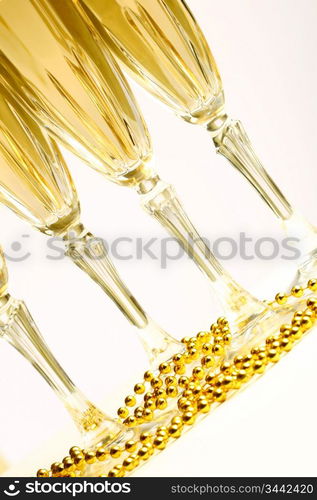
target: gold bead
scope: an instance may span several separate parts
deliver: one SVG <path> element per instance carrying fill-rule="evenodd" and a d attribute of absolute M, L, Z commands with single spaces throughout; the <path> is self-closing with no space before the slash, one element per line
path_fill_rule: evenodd
<path fill-rule="evenodd" d="M 182 418 L 180 416 L 176 416 L 172 418 L 171 423 L 171 424 L 175 425 L 182 426 L 183 424 Z"/>
<path fill-rule="evenodd" d="M 291 290 L 292 297 L 293 296 L 298 298 L 303 296 L 304 292 L 303 288 L 300 286 L 294 286 Z"/>
<path fill-rule="evenodd" d="M 283 334 L 286 332 L 289 332 L 292 326 L 289 324 L 285 324 L 281 326 L 280 329 L 280 333 L 284 333 Z"/>
<path fill-rule="evenodd" d="M 167 402 L 165 398 L 161 397 L 159 397 L 156 401 L 156 408 L 162 410 L 166 408 L 167 406 Z"/>
<path fill-rule="evenodd" d="M 239 368 L 242 366 L 243 362 L 243 356 L 239 355 L 237 355 L 234 359 L 234 365 Z"/>
<path fill-rule="evenodd" d="M 151 433 L 149 432 L 142 432 L 140 436 L 140 441 L 144 444 L 148 443 L 151 439 L 153 437 Z"/>
<path fill-rule="evenodd" d="M 148 408 L 145 408 L 143 412 L 143 417 L 145 421 L 152 421 L 154 416 L 153 413 L 152 409 Z"/>
<path fill-rule="evenodd" d="M 135 417 L 138 418 L 142 418 L 143 416 L 143 412 L 144 408 L 141 406 L 139 406 L 135 408 L 134 413 Z"/>
<path fill-rule="evenodd" d="M 226 394 L 223 390 L 223 389 L 219 387 L 220 388 L 216 388 L 213 393 L 213 397 L 216 402 L 224 402 L 226 398 Z"/>
<path fill-rule="evenodd" d="M 275 341 L 271 344 L 271 348 L 277 350 L 281 349 L 280 348 L 280 341 Z"/>
<path fill-rule="evenodd" d="M 103 447 L 98 447 L 96 451 L 96 456 L 97 460 L 101 462 L 106 460 L 107 459 L 109 455 L 107 450 Z"/>
<path fill-rule="evenodd" d="M 289 338 L 285 337 L 284 336 L 281 340 L 281 347 L 284 351 L 288 352 L 292 349 L 293 345 Z"/>
<path fill-rule="evenodd" d="M 165 362 L 160 364 L 159 369 L 160 373 L 165 374 L 169 373 L 171 371 L 171 367 L 169 363 Z"/>
<path fill-rule="evenodd" d="M 188 352 L 189 358 L 193 361 L 199 358 L 199 351 L 195 348 L 188 350 Z"/>
<path fill-rule="evenodd" d="M 228 391 L 232 389 L 234 384 L 234 380 L 232 376 L 228 375 L 226 375 L 223 380 L 221 384 L 221 387 L 226 391 Z"/>
<path fill-rule="evenodd" d="M 232 367 L 230 363 L 229 362 L 225 362 L 223 363 L 222 363 L 220 367 L 220 371 L 225 374 L 229 374 L 228 375 L 231 373 Z"/>
<path fill-rule="evenodd" d="M 292 337 L 296 340 L 298 340 L 300 337 L 301 339 L 302 333 L 299 327 L 297 326 L 293 326 L 290 332 L 291 336 Z"/>
<path fill-rule="evenodd" d="M 217 324 L 222 327 L 225 327 L 229 325 L 228 320 L 224 317 L 219 317 L 217 320 Z"/>
<path fill-rule="evenodd" d="M 53 475 L 58 475 L 62 473 L 64 469 L 64 467 L 63 463 L 59 462 L 56 462 L 51 465 L 51 470 Z"/>
<path fill-rule="evenodd" d="M 145 388 L 144 384 L 140 383 L 137 383 L 134 387 L 134 392 L 137 394 L 143 394 L 145 392 Z"/>
<path fill-rule="evenodd" d="M 275 349 L 270 349 L 267 354 L 269 361 L 275 363 L 279 361 L 280 356 L 279 352 Z"/>
<path fill-rule="evenodd" d="M 146 400 L 153 398 L 153 394 L 152 392 L 148 392 L 144 394 L 144 401 L 148 401 Z"/>
<path fill-rule="evenodd" d="M 135 464 L 134 458 L 129 456 L 124 460 L 122 465 L 126 470 L 131 471 L 135 468 L 134 462 Z"/>
<path fill-rule="evenodd" d="M 178 380 L 178 386 L 182 388 L 187 388 L 189 382 L 189 378 L 186 376 L 180 376 Z"/>
<path fill-rule="evenodd" d="M 188 352 L 185 352 L 183 355 L 184 360 L 184 364 L 190 364 L 192 361 L 190 356 Z"/>
<path fill-rule="evenodd" d="M 129 410 L 125 407 L 120 407 L 117 412 L 117 413 L 119 417 L 124 419 L 128 417 L 129 413 Z"/>
<path fill-rule="evenodd" d="M 154 410 L 156 406 L 155 399 L 153 398 L 151 398 L 146 401 L 145 400 L 144 407 L 147 409 Z"/>
<path fill-rule="evenodd" d="M 202 331 L 203 332 L 199 332 L 196 336 L 197 342 L 200 346 L 201 345 L 205 342 L 206 342 L 206 332 Z"/>
<path fill-rule="evenodd" d="M 167 393 L 164 387 L 160 387 L 162 388 L 155 389 L 154 392 L 155 397 L 162 397 L 166 398 L 167 397 Z"/>
<path fill-rule="evenodd" d="M 74 472 L 76 469 L 76 465 L 75 467 L 74 461 L 71 456 L 68 456 L 64 458 L 63 461 L 64 470 L 68 472 Z"/>
<path fill-rule="evenodd" d="M 223 336 L 223 341 L 225 345 L 230 345 L 232 341 L 232 335 L 229 333 Z"/>
<path fill-rule="evenodd" d="M 167 435 L 168 431 L 168 428 L 165 426 L 161 426 L 157 427 L 156 431 L 156 435 L 163 435 L 163 434 Z"/>
<path fill-rule="evenodd" d="M 197 341 L 193 342 L 192 341 L 188 343 L 187 346 L 187 351 L 189 351 L 193 349 L 196 349 L 197 347 L 197 342 L 195 342 Z M 184 360 L 185 362 L 185 359 Z"/>
<path fill-rule="evenodd" d="M 123 477 L 124 475 L 124 469 L 122 465 L 117 465 L 114 467 L 108 473 L 108 477 Z"/>
<path fill-rule="evenodd" d="M 85 457 L 83 453 L 82 452 L 78 452 L 72 456 L 74 463 L 77 469 L 80 470 L 84 468 L 86 463 L 85 461 Z"/>
<path fill-rule="evenodd" d="M 210 406 L 207 400 L 205 399 L 201 399 L 197 404 L 197 408 L 199 412 L 206 413 L 208 413 L 210 409 Z"/>
<path fill-rule="evenodd" d="M 265 369 L 265 365 L 262 361 L 258 360 L 257 359 L 254 363 L 253 368 L 256 373 L 260 374 L 264 373 Z"/>
<path fill-rule="evenodd" d="M 37 472 L 37 477 L 50 477 L 50 474 L 48 470 L 46 469 L 39 469 Z"/>
<path fill-rule="evenodd" d="M 313 323 L 310 317 L 305 315 L 305 316 L 302 317 L 301 322 L 301 328 L 305 331 L 306 331 L 313 327 Z"/>
<path fill-rule="evenodd" d="M 129 395 L 125 398 L 125 402 L 126 406 L 130 407 L 135 406 L 136 402 L 136 400 L 135 396 L 131 395 Z"/>
<path fill-rule="evenodd" d="M 174 366 L 174 370 L 175 374 L 180 375 L 184 375 L 186 373 L 186 369 L 184 365 L 180 364 L 181 365 L 176 365 Z"/>
<path fill-rule="evenodd" d="M 167 388 L 167 395 L 168 397 L 172 397 L 172 398 L 177 396 L 178 394 L 178 390 L 176 386 L 172 386 L 172 385 L 168 387 Z"/>
<path fill-rule="evenodd" d="M 187 337 L 183 337 L 181 340 L 182 343 L 186 345 L 187 344 L 189 343 L 190 339 L 190 337 L 186 336 Z"/>
<path fill-rule="evenodd" d="M 317 291 L 317 279 L 312 279 L 310 280 L 309 280 L 308 284 L 308 288 L 313 291 Z"/>
<path fill-rule="evenodd" d="M 282 293 L 278 293 L 275 297 L 275 301 L 279 304 L 281 305 L 286 303 L 288 299 L 287 295 L 286 295 Z"/>
<path fill-rule="evenodd" d="M 152 372 L 148 370 L 148 372 L 147 370 L 144 374 L 144 380 L 148 382 L 150 382 L 154 377 L 154 376 L 153 372 Z"/>
<path fill-rule="evenodd" d="M 74 447 L 70 448 L 69 453 L 71 457 L 75 454 L 83 452 L 82 451 L 82 449 L 81 448 L 77 446 L 72 446 Z"/>
<path fill-rule="evenodd" d="M 200 394 L 202 390 L 202 386 L 196 383 L 194 388 L 192 390 L 193 394 L 196 396 Z"/>
<path fill-rule="evenodd" d="M 238 383 L 245 383 L 248 379 L 248 375 L 246 371 L 241 369 L 239 370 L 238 370 L 236 374 L 236 378 Z"/>
<path fill-rule="evenodd" d="M 191 401 L 185 398 L 181 398 L 179 402 L 178 403 L 178 407 L 181 411 L 185 412 L 193 409 L 193 406 Z"/>
<path fill-rule="evenodd" d="M 84 450 L 83 452 L 85 459 L 85 460 L 87 464 L 91 464 L 95 463 L 97 459 L 96 458 L 96 453 L 94 451 L 90 450 Z"/>
<path fill-rule="evenodd" d="M 163 450 L 166 446 L 166 439 L 165 439 L 161 436 L 157 436 L 153 441 L 153 446 L 158 449 L 161 450 Z"/>
<path fill-rule="evenodd" d="M 124 420 L 124 424 L 128 427 L 134 427 L 137 423 L 137 418 L 136 420 L 135 416 L 131 415 L 126 419 Z"/>
<path fill-rule="evenodd" d="M 209 356 L 204 356 L 201 361 L 202 365 L 207 368 L 209 368 L 214 367 L 215 363 L 215 360 L 213 356 L 207 355 Z"/>
<path fill-rule="evenodd" d="M 214 389 L 210 384 L 206 384 L 203 388 L 204 395 L 208 398 L 206 399 L 213 399 Z"/>
<path fill-rule="evenodd" d="M 215 344 L 212 349 L 213 354 L 216 356 L 222 356 L 224 354 L 224 350 L 223 346 L 219 344 Z"/>
<path fill-rule="evenodd" d="M 130 440 L 125 443 L 125 450 L 129 452 L 131 452 L 135 451 L 135 450 L 137 446 L 137 445 L 136 441 L 132 440 Z"/>
<path fill-rule="evenodd" d="M 166 386 L 172 385 L 176 385 L 177 384 L 177 380 L 175 376 L 169 376 L 165 378 L 165 382 Z"/>
<path fill-rule="evenodd" d="M 196 417 L 194 413 L 190 411 L 188 411 L 184 413 L 182 418 L 185 425 L 193 425 Z"/>
<path fill-rule="evenodd" d="M 201 367 L 198 366 L 194 368 L 192 372 L 192 375 L 195 380 L 202 380 L 204 378 L 205 374 L 205 370 Z"/>
<path fill-rule="evenodd" d="M 112 458 L 119 458 L 121 455 L 123 450 L 117 445 L 110 447 L 110 454 Z"/>
<path fill-rule="evenodd" d="M 214 344 L 221 344 L 222 346 L 223 342 L 223 336 L 221 335 L 219 335 L 215 337 L 214 340 Z"/>
<path fill-rule="evenodd" d="M 202 346 L 202 352 L 206 355 L 210 355 L 212 352 L 212 344 L 208 343 L 204 343 Z"/>
<path fill-rule="evenodd" d="M 142 446 L 139 450 L 138 452 L 138 456 L 143 460 L 147 460 L 149 457 L 149 450 L 146 446 Z"/>
<path fill-rule="evenodd" d="M 175 355 L 174 355 L 172 359 L 173 359 L 174 364 L 179 365 L 179 364 L 183 364 L 184 363 L 183 356 L 182 354 L 177 354 Z"/>
<path fill-rule="evenodd" d="M 173 438 L 176 439 L 180 437 L 181 435 L 182 430 L 180 426 L 176 424 L 171 424 L 168 428 L 168 435 Z"/>
<path fill-rule="evenodd" d="M 183 391 L 182 396 L 183 397 L 188 399 L 191 400 L 195 399 L 195 395 L 194 395 L 192 390 L 187 389 Z"/>
<path fill-rule="evenodd" d="M 163 383 L 162 379 L 158 377 L 154 377 L 151 381 L 151 386 L 154 388 L 160 388 L 163 384 Z"/>

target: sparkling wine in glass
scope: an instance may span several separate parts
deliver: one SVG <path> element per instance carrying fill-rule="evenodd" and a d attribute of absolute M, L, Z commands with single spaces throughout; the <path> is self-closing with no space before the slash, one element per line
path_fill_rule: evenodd
<path fill-rule="evenodd" d="M 317 230 L 300 213 L 296 211 L 267 172 L 255 153 L 248 137 L 240 121 L 233 120 L 226 114 L 223 87 L 218 69 L 207 42 L 199 26 L 184 0 L 74 0 L 78 7 L 86 12 L 99 34 L 138 82 L 172 109 L 179 116 L 190 123 L 206 126 L 212 137 L 217 151 L 229 160 L 234 167 L 238 169 L 257 191 L 282 224 L 289 234 L 299 236 L 301 243 L 301 259 L 294 283 L 306 283 L 308 279 L 316 275 L 317 267 Z"/>
<path fill-rule="evenodd" d="M 8 291 L 8 273 L 4 255 L 0 246 L 0 337 L 8 342 L 29 361 L 55 392 L 69 413 L 82 436 L 83 442 L 86 446 L 104 445 L 126 436 L 128 431 L 117 421 L 107 416 L 91 402 L 87 398 L 75 385 L 60 365 L 46 344 L 35 323 L 25 303 L 12 297 Z"/>
<path fill-rule="evenodd" d="M 136 328 L 151 363 L 155 366 L 180 350 L 181 343 L 170 336 L 152 321 L 122 281 L 108 255 L 103 241 L 94 237 L 80 222 L 80 209 L 76 190 L 69 171 L 55 143 L 9 91 L 0 78 L 0 201 L 43 233 L 60 237 L 64 240 L 67 255 L 101 287 Z M 5 76 L 5 68 L 0 64 L 1 73 Z M 20 95 L 24 93 L 21 88 Z"/>
<path fill-rule="evenodd" d="M 216 259 L 201 238 L 185 212 L 172 186 L 162 181 L 151 166 L 152 148 L 149 133 L 129 87 L 120 70 L 83 9 L 79 9 L 79 4 L 70 0 L 59 2 L 51 0 L 24 0 L 22 7 L 17 0 L 3 1 L 0 6 L 0 13 L 3 21 L 0 25 L 0 36 L 3 58 L 6 65 L 10 62 L 15 69 L 8 69 L 9 75 L 6 79 L 10 86 L 10 92 L 17 93 L 22 86 L 25 91 L 22 105 L 32 114 L 53 134 L 70 147 L 80 144 L 80 150 L 87 162 L 105 175 L 108 179 L 120 184 L 134 187 L 140 196 L 145 209 L 165 226 L 180 242 L 209 280 L 229 319 L 238 332 L 248 329 L 260 315 L 267 314 L 267 307 L 236 283 Z M 16 16 L 18 4 L 24 14 Z M 90 141 L 97 146 L 95 150 L 91 150 Z M 90 151 L 95 158 L 86 155 L 86 151 Z"/>

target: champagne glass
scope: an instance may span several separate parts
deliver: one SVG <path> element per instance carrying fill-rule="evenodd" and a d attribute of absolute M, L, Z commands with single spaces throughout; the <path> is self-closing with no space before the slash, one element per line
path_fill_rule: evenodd
<path fill-rule="evenodd" d="M 249 181 L 290 234 L 295 234 L 301 239 L 301 252 L 302 256 L 294 283 L 305 283 L 311 277 L 316 276 L 317 264 L 317 230 L 295 210 L 265 169 L 253 150 L 251 143 L 240 121 L 230 119 L 224 110 L 225 104 L 222 82 L 216 64 L 206 40 L 193 15 L 183 0 L 74 0 L 79 7 L 84 10 L 105 42 L 121 60 L 139 83 L 171 108 L 182 118 L 190 123 L 206 126 L 212 137 L 217 151 L 229 160 L 234 167 Z"/>
<path fill-rule="evenodd" d="M 0 246 L 0 336 L 8 342 L 29 361 L 54 391 L 66 408 L 82 436 L 85 446 L 92 446 L 100 444 L 106 444 L 127 434 L 127 430 L 119 422 L 107 416 L 91 402 L 87 398 L 75 385 L 60 365 L 47 346 L 36 325 L 25 303 L 12 297 L 8 291 L 8 274 L 4 255 Z"/>
<path fill-rule="evenodd" d="M 102 288 L 137 329 L 151 363 L 155 366 L 180 350 L 181 343 L 172 338 L 152 321 L 122 281 L 107 254 L 106 248 L 102 240 L 96 238 L 80 223 L 80 209 L 75 187 L 69 171 L 55 143 L 19 103 L 0 79 L 0 200 L 17 214 L 29 222 L 43 233 L 62 237 L 66 247 L 66 254 Z M 0 65 L 4 76 L 6 70 Z"/>
<path fill-rule="evenodd" d="M 122 185 L 133 186 L 141 197 L 144 208 L 164 225 L 181 243 L 210 281 L 217 297 L 221 302 L 228 318 L 240 333 L 254 324 L 257 319 L 268 311 L 267 306 L 255 298 L 234 281 L 212 254 L 187 216 L 172 186 L 162 181 L 150 165 L 152 150 L 149 133 L 128 85 L 110 53 L 105 47 L 83 10 L 78 10 L 72 0 L 58 2 L 51 0 L 25 0 L 22 5 L 15 0 L 5 1 L 0 4 L 0 12 L 3 21 L 0 25 L 0 38 L 2 50 L 2 59 L 14 65 L 18 75 L 9 70 L 10 90 L 14 94 L 22 85 L 27 96 L 23 103 L 29 113 L 33 113 L 49 131 L 69 146 L 80 143 L 82 152 L 88 150 L 96 157 L 91 162 L 91 157 L 83 155 L 88 163 L 106 175 L 108 179 Z M 89 145 L 89 140 L 97 147 L 93 150 Z M 20 10 L 20 16 L 16 16 L 17 4 Z"/>

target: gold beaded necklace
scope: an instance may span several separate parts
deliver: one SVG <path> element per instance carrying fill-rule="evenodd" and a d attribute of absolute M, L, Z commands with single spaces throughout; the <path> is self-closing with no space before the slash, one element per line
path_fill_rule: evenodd
<path fill-rule="evenodd" d="M 172 441 L 179 438 L 185 430 L 194 424 L 197 419 L 209 413 L 212 407 L 222 403 L 257 375 L 263 374 L 269 366 L 279 361 L 282 355 L 290 351 L 293 347 L 317 322 L 317 296 L 313 294 L 305 300 L 305 307 L 303 311 L 295 310 L 291 323 L 281 325 L 277 334 L 266 338 L 264 343 L 253 347 L 242 355 L 238 355 L 230 362 L 217 363 L 217 359 L 222 357 L 232 340 L 228 321 L 222 317 L 212 324 L 208 332 L 199 332 L 195 337 L 182 339 L 185 351 L 175 355 L 172 359 L 160 365 L 157 374 L 149 371 L 145 372 L 143 382 L 134 385 L 134 395 L 129 395 L 124 399 L 125 405 L 118 409 L 118 417 L 128 428 L 142 425 L 151 422 L 158 413 L 166 411 L 171 400 L 175 400 L 173 415 L 164 425 L 156 426 L 154 430 L 142 432 L 137 440 L 128 440 L 119 446 L 113 446 L 108 449 L 85 450 L 75 446 L 70 449 L 69 455 L 60 462 L 53 463 L 50 470 L 40 469 L 37 473 L 37 477 L 84 477 L 86 469 L 97 462 L 104 462 L 104 473 L 99 477 L 122 477 L 130 473 L 154 454 L 163 450 Z M 297 286 L 292 288 L 290 294 L 277 294 L 270 306 L 286 304 L 292 296 L 294 299 L 303 297 L 306 292 L 317 292 L 317 279 L 309 281 L 305 288 Z M 185 365 L 196 364 L 189 375 Z"/>

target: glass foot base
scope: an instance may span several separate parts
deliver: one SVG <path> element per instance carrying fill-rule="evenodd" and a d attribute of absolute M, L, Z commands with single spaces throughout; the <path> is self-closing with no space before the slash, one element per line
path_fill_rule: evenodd
<path fill-rule="evenodd" d="M 290 286 L 290 288 L 296 285 L 302 286 L 306 286 L 309 280 L 317 278 L 317 249 L 310 253 L 307 257 L 300 265 L 297 270 L 297 272 Z"/>

